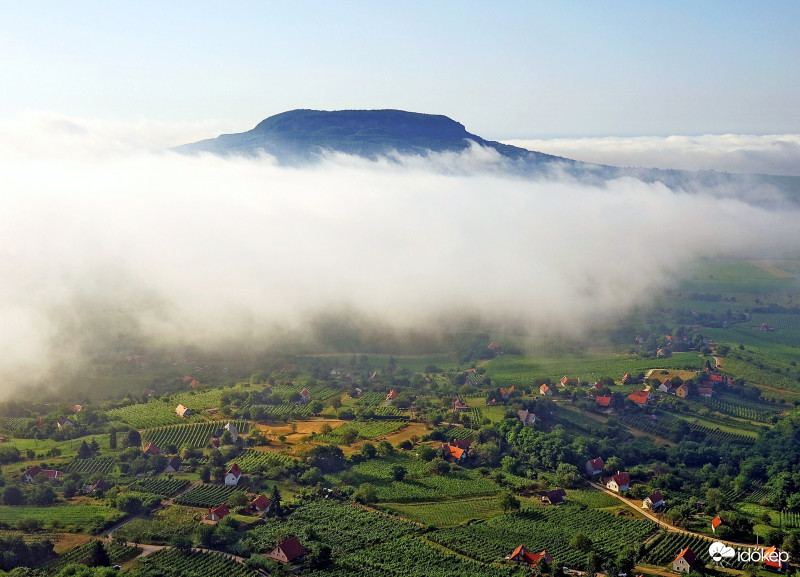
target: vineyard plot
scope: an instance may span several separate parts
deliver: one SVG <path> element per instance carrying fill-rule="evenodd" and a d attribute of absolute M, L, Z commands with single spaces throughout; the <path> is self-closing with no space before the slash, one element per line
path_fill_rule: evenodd
<path fill-rule="evenodd" d="M 175 503 L 181 505 L 206 508 L 215 507 L 225 503 L 228 498 L 235 492 L 242 489 L 235 486 L 215 485 L 205 484 L 194 487 L 179 497 L 175 499 Z"/>
<path fill-rule="evenodd" d="M 226 422 L 218 421 L 214 422 L 185 424 L 145 430 L 142 436 L 144 444 L 152 443 L 163 449 L 170 446 L 174 446 L 180 449 L 185 446 L 191 448 L 201 448 L 207 446 L 212 436 L 216 435 L 224 426 Z M 236 427 L 240 435 L 246 435 L 250 424 L 246 421 L 237 420 L 232 422 Z"/>

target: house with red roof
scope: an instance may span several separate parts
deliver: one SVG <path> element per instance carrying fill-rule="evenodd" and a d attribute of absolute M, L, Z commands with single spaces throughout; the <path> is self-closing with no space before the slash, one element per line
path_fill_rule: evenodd
<path fill-rule="evenodd" d="M 505 559 L 520 564 L 528 565 L 531 569 L 535 568 L 537 564 L 543 560 L 552 566 L 553 558 L 545 549 L 539 553 L 531 553 L 521 544 L 509 555 L 505 557 Z"/>
<path fill-rule="evenodd" d="M 553 390 L 546 384 L 542 384 L 539 390 L 541 395 L 544 396 L 552 396 L 553 394 Z"/>
<path fill-rule="evenodd" d="M 56 470 L 43 469 L 38 466 L 33 466 L 26 471 L 23 475 L 23 480 L 28 483 L 33 482 L 36 477 L 40 474 L 44 475 L 47 479 L 51 480 L 58 479 L 63 476 L 63 472 Z"/>
<path fill-rule="evenodd" d="M 153 443 L 148 443 L 148 444 L 143 450 L 144 453 L 150 455 L 158 455 L 163 453 L 163 451 Z"/>
<path fill-rule="evenodd" d="M 453 410 L 459 412 L 469 411 L 469 406 L 463 402 L 460 398 L 455 398 L 453 404 Z"/>
<path fill-rule="evenodd" d="M 712 532 L 715 533 L 717 528 L 724 524 L 720 516 L 718 515 L 711 521 Z"/>
<path fill-rule="evenodd" d="M 579 379 L 572 379 L 568 378 L 565 374 L 560 381 L 561 386 L 573 385 L 577 385 L 580 383 Z"/>
<path fill-rule="evenodd" d="M 630 486 L 630 478 L 628 472 L 618 472 L 616 475 L 604 480 L 607 488 L 613 491 L 618 492 L 628 491 Z"/>
<path fill-rule="evenodd" d="M 688 546 L 681 550 L 676 558 L 673 562 L 673 571 L 689 573 L 695 563 L 697 558 L 694 552 Z"/>
<path fill-rule="evenodd" d="M 610 406 L 611 398 L 610 396 L 596 396 L 595 399 L 597 406 L 604 408 L 608 408 Z"/>
<path fill-rule="evenodd" d="M 764 564 L 768 567 L 770 567 L 779 571 L 783 571 L 788 569 L 788 554 L 781 555 L 781 551 L 775 546 L 773 546 L 763 551 L 764 559 Z M 781 557 L 787 558 L 782 561 Z"/>
<path fill-rule="evenodd" d="M 264 555 L 268 558 L 283 563 L 289 563 L 303 556 L 306 552 L 304 548 L 296 537 L 280 542 L 272 551 Z"/>
<path fill-rule="evenodd" d="M 263 493 L 258 496 L 248 505 L 247 510 L 252 513 L 259 513 L 263 514 L 268 513 L 272 505 L 272 501 L 268 498 Z"/>
<path fill-rule="evenodd" d="M 648 391 L 634 390 L 630 395 L 629 393 L 628 398 L 638 405 L 643 406 L 647 404 L 651 397 Z"/>
<path fill-rule="evenodd" d="M 391 405 L 394 400 L 398 397 L 398 393 L 393 389 L 392 388 L 386 396 L 385 404 L 387 405 Z"/>
<path fill-rule="evenodd" d="M 586 463 L 586 470 L 588 475 L 593 476 L 598 475 L 602 473 L 605 465 L 603 459 L 599 457 L 594 459 L 588 460 Z"/>
<path fill-rule="evenodd" d="M 664 499 L 662 493 L 658 490 L 656 490 L 643 500 L 642 507 L 645 509 L 655 510 L 665 505 Z"/>
<path fill-rule="evenodd" d="M 447 460 L 451 462 L 459 462 L 466 458 L 468 451 L 451 443 L 446 443 L 441 446 L 443 459 Z"/>
<path fill-rule="evenodd" d="M 226 516 L 230 514 L 230 511 L 225 503 L 217 507 L 209 508 L 209 511 L 207 515 L 205 515 L 205 520 L 215 522 L 217 522 Z"/>
<path fill-rule="evenodd" d="M 241 478 L 242 472 L 239 466 L 234 462 L 226 473 L 224 479 L 224 484 L 228 486 L 236 486 Z"/>
<path fill-rule="evenodd" d="M 704 387 L 698 387 L 697 391 L 699 395 L 703 397 L 710 398 L 713 396 L 713 390 L 712 388 Z"/>
<path fill-rule="evenodd" d="M 632 379 L 629 373 L 626 373 L 622 378 L 620 382 L 621 382 L 622 385 L 625 385 L 630 383 Z"/>
<path fill-rule="evenodd" d="M 598 381 L 592 385 L 597 391 L 601 391 L 604 387 L 604 385 Z"/>
<path fill-rule="evenodd" d="M 308 403 L 311 399 L 311 395 L 309 391 L 305 388 L 300 392 L 302 399 L 303 404 L 304 403 Z"/>

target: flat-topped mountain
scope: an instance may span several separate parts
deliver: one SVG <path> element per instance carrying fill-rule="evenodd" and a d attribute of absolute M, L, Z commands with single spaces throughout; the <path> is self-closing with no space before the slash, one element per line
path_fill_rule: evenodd
<path fill-rule="evenodd" d="M 468 132 L 463 125 L 445 116 L 393 110 L 348 110 L 338 111 L 294 110 L 268 117 L 247 133 L 224 134 L 219 137 L 181 146 L 174 149 L 183 152 L 210 152 L 220 154 L 237 154 L 252 155 L 264 152 L 275 156 L 279 161 L 287 163 L 314 159 L 326 150 L 356 155 L 372 159 L 394 152 L 423 155 L 433 152 L 460 152 L 466 150 L 471 142 L 494 149 L 504 157 L 516 160 L 553 160 L 572 162 L 565 159 L 487 140 Z"/>
<path fill-rule="evenodd" d="M 325 111 L 298 109 L 271 116 L 247 132 L 224 135 L 177 147 L 172 150 L 189 154 L 206 152 L 215 154 L 255 156 L 264 153 L 274 156 L 279 163 L 293 165 L 309 163 L 321 159 L 326 151 L 339 152 L 374 159 L 396 153 L 426 156 L 432 152 L 462 152 L 474 145 L 494 149 L 506 162 L 497 169 L 524 176 L 568 175 L 583 182 L 598 184 L 614 178 L 629 177 L 649 183 L 660 182 L 670 188 L 693 192 L 703 190 L 722 196 L 731 195 L 755 204 L 778 203 L 783 195 L 797 203 L 800 198 L 800 177 L 769 175 L 746 175 L 707 171 L 666 170 L 643 167 L 626 168 L 593 164 L 533 151 L 485 139 L 467 131 L 463 125 L 443 115 L 424 114 L 397 110 L 355 110 Z"/>

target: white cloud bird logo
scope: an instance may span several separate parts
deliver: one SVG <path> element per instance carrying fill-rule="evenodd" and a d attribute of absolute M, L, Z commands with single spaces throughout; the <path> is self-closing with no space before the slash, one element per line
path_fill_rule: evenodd
<path fill-rule="evenodd" d="M 721 562 L 724 559 L 732 559 L 735 555 L 735 551 L 732 547 L 726 546 L 723 542 L 716 541 L 711 544 L 709 548 L 709 554 L 713 560 L 717 563 Z"/>

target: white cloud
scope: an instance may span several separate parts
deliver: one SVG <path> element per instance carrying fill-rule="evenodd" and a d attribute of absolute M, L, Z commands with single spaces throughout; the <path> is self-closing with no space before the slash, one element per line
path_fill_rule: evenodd
<path fill-rule="evenodd" d="M 511 140 L 505 143 L 529 149 L 589 162 L 617 166 L 651 167 L 667 169 L 728 171 L 734 173 L 757 173 L 800 176 L 800 134 L 770 135 L 744 135 L 726 134 L 718 135 L 656 137 L 652 136 L 630 137 L 611 137 Z"/>
<path fill-rule="evenodd" d="M 46 374 L 49 359 L 79 357 L 86 341 L 112 339 L 122 331 L 134 330 L 152 338 L 201 344 L 242 335 L 265 339 L 278 328 L 302 327 L 318 311 L 344 308 L 404 327 L 425 327 L 446 311 L 467 311 L 495 319 L 511 319 L 526 326 L 575 334 L 648 301 L 698 256 L 775 254 L 800 248 L 796 209 L 773 211 L 713 194 L 676 192 L 626 178 L 595 187 L 564 178 L 527 180 L 486 169 L 503 165 L 494 152 L 475 148 L 461 155 L 448 154 L 374 161 L 333 154 L 319 165 L 303 169 L 279 167 L 270 158 L 242 159 L 149 152 L 153 142 L 168 142 L 185 128 L 112 126 L 61 119 L 54 135 L 52 122 L 25 124 L 29 147 L 16 147 L 16 130 L 1 131 L 0 168 L 6 180 L 0 204 L 0 310 L 7 321 L 0 330 L 0 347 L 7 352 L 0 361 L 0 378 Z M 104 141 L 123 143 L 98 153 Z M 708 226 L 710 214 L 719 226 Z"/>

